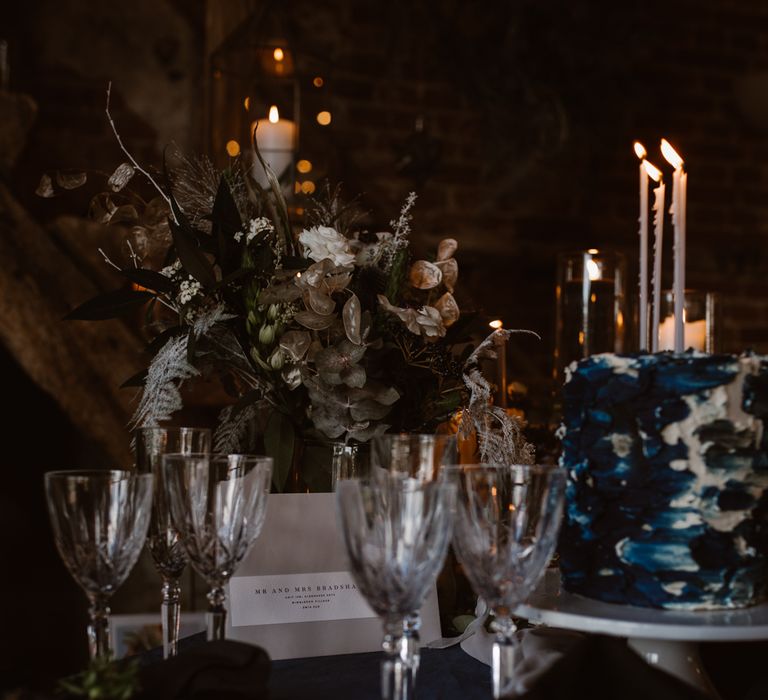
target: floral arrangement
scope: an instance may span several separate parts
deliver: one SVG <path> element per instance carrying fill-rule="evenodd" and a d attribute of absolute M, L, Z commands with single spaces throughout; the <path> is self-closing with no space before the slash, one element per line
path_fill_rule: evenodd
<path fill-rule="evenodd" d="M 141 167 L 124 147 L 110 114 L 108 91 L 107 116 L 127 159 L 107 179 L 108 190 L 92 198 L 91 215 L 100 223 L 129 225 L 135 245 L 128 244 L 130 264 L 121 266 L 101 254 L 133 285 L 90 299 L 68 315 L 72 319 L 108 319 L 145 305 L 152 337 L 149 368 L 125 384 L 143 387 L 131 427 L 153 426 L 167 420 L 182 407 L 181 385 L 196 374 L 218 375 L 234 402 L 221 412 L 214 448 L 221 451 L 250 450 L 259 419 L 269 451 L 275 456 L 278 489 L 284 486 L 296 438 L 364 442 L 387 431 L 426 431 L 451 418 L 474 390 L 463 367 L 472 350 L 454 294 L 458 276 L 457 241 L 442 239 L 433 260 L 413 259 L 409 240 L 416 195 L 411 192 L 389 230 L 371 232 L 360 226 L 361 214 L 356 204 L 343 204 L 339 189 L 327 188 L 308 208 L 302 225 L 293 220 L 278 180 L 257 151 L 245 154 L 220 172 L 206 159 L 183 158 L 154 175 Z M 38 193 L 45 197 L 85 183 L 85 174 L 43 176 Z M 158 193 L 146 202 L 128 187 L 136 173 L 145 175 Z M 255 168 L 263 168 L 270 186 L 264 189 L 253 175 Z"/>

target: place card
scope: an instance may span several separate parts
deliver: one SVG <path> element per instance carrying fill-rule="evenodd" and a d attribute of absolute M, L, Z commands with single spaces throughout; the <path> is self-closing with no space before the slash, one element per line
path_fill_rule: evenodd
<path fill-rule="evenodd" d="M 383 633 L 381 622 L 358 591 L 348 568 L 345 550 L 337 522 L 334 494 L 271 494 L 269 498 L 266 518 L 261 534 L 230 581 L 228 595 L 227 638 L 262 646 L 274 660 L 375 651 L 380 650 Z M 436 591 L 434 585 L 422 609 L 421 641 L 425 644 L 441 636 Z"/>
<path fill-rule="evenodd" d="M 242 577 L 235 578 L 230 585 L 230 594 L 233 608 L 240 610 L 237 621 L 233 620 L 233 625 L 263 625 L 377 617 L 358 590 L 350 573 L 345 571 L 301 574 Z"/>

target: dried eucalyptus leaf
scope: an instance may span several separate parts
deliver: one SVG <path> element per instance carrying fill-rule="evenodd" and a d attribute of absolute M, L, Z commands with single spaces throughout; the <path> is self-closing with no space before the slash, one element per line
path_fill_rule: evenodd
<path fill-rule="evenodd" d="M 118 192 L 123 189 L 133 176 L 135 173 L 135 169 L 132 164 L 125 162 L 118 166 L 108 180 L 108 184 L 113 192 Z"/>
<path fill-rule="evenodd" d="M 336 304 L 329 296 L 315 289 L 310 289 L 308 293 L 305 297 L 305 304 L 315 312 L 321 315 L 325 316 L 334 312 Z"/>
<path fill-rule="evenodd" d="M 355 427 L 348 430 L 348 438 L 360 442 L 366 442 L 371 439 L 383 435 L 391 426 L 387 424 L 376 423 L 373 427 L 369 424 L 364 427 Z"/>
<path fill-rule="evenodd" d="M 454 255 L 458 247 L 458 244 L 456 240 L 451 238 L 447 238 L 440 241 L 437 253 L 437 261 L 446 261 Z"/>
<path fill-rule="evenodd" d="M 109 223 L 113 224 L 124 223 L 134 223 L 138 221 L 139 217 L 137 210 L 133 205 L 129 205 L 125 204 L 118 207 L 114 210 L 109 218 Z"/>
<path fill-rule="evenodd" d="M 341 436 L 346 430 L 345 424 L 348 417 L 344 414 L 336 415 L 325 410 L 313 409 L 311 416 L 312 420 L 316 428 L 330 438 L 335 439 Z"/>
<path fill-rule="evenodd" d="M 345 302 L 342 313 L 343 322 L 346 335 L 350 342 L 360 346 L 362 340 L 361 335 L 362 331 L 361 324 L 362 318 L 360 301 L 356 295 L 352 293 L 352 296 Z"/>
<path fill-rule="evenodd" d="M 294 301 L 301 297 L 301 291 L 293 284 L 285 284 L 281 285 L 273 285 L 262 290 L 259 295 L 259 303 L 264 305 L 280 303 L 289 303 Z"/>
<path fill-rule="evenodd" d="M 329 293 L 340 291 L 346 288 L 352 280 L 352 274 L 348 272 L 343 272 L 338 274 L 332 274 L 326 277 L 324 281 L 324 285 L 327 289 Z"/>
<path fill-rule="evenodd" d="M 447 260 L 436 264 L 442 269 L 443 277 L 443 282 L 448 291 L 453 292 L 455 287 L 458 276 L 458 263 L 453 257 Z"/>
<path fill-rule="evenodd" d="M 438 299 L 434 306 L 439 312 L 445 327 L 449 327 L 459 319 L 460 313 L 459 308 L 454 297 L 450 292 L 447 292 Z"/>
<path fill-rule="evenodd" d="M 357 421 L 372 420 L 378 420 L 384 418 L 390 410 L 390 406 L 385 405 L 373 400 L 368 399 L 354 403 L 350 408 L 350 413 L 353 419 Z"/>
<path fill-rule="evenodd" d="M 299 362 L 306 354 L 311 342 L 311 337 L 309 333 L 305 331 L 299 331 L 294 330 L 284 333 L 280 339 L 280 348 L 285 351 L 293 362 Z"/>
<path fill-rule="evenodd" d="M 330 327 L 335 322 L 335 315 L 322 315 L 318 314 L 313 311 L 306 310 L 298 313 L 293 318 L 301 325 L 312 330 L 323 330 Z"/>
<path fill-rule="evenodd" d="M 46 198 L 50 198 L 56 196 L 52 185 L 52 181 L 49 175 L 44 173 L 41 177 L 39 184 L 35 192 L 35 194 L 41 197 Z"/>
<path fill-rule="evenodd" d="M 414 263 L 411 268 L 409 274 L 409 280 L 411 285 L 415 288 L 425 290 L 432 289 L 442 282 L 442 272 L 436 265 L 425 260 L 419 260 Z"/>
<path fill-rule="evenodd" d="M 371 399 L 383 405 L 393 405 L 401 396 L 394 387 L 387 387 L 370 381 L 363 389 L 354 389 L 349 392 L 351 401 L 359 401 Z"/>
<path fill-rule="evenodd" d="M 85 184 L 87 180 L 87 176 L 85 172 L 73 173 L 63 173 L 57 170 L 56 175 L 56 183 L 62 188 L 68 190 L 73 190 Z"/>
<path fill-rule="evenodd" d="M 105 224 L 109 222 L 117 207 L 111 200 L 109 194 L 103 193 L 92 197 L 89 207 L 89 215 L 91 219 L 98 223 Z"/>
<path fill-rule="evenodd" d="M 354 365 L 342 371 L 340 377 L 344 384 L 350 387 L 357 388 L 362 388 L 365 384 L 367 376 L 364 368 L 359 365 Z"/>

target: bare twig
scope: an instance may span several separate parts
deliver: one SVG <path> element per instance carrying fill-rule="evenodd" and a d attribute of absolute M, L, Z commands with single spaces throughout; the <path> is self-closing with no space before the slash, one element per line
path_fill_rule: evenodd
<path fill-rule="evenodd" d="M 122 272 L 121 268 L 109 258 L 102 248 L 98 248 L 98 252 L 103 256 L 104 261 L 115 269 Z"/>
<path fill-rule="evenodd" d="M 171 209 L 171 215 L 175 217 L 172 210 L 170 197 L 166 194 L 151 175 L 144 168 L 143 169 L 124 145 L 120 136 L 110 112 L 111 80 L 108 84 L 107 93 L 106 106 L 105 111 L 113 133 L 121 149 L 136 169 L 146 177 L 167 203 Z"/>

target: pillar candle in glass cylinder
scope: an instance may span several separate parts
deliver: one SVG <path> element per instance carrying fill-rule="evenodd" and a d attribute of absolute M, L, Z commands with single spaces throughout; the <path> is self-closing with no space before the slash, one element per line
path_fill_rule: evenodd
<path fill-rule="evenodd" d="M 625 333 L 625 278 L 623 257 L 617 253 L 591 249 L 577 253 L 562 254 L 559 259 L 556 293 L 556 320 L 555 373 L 557 381 L 562 381 L 564 368 L 574 361 L 600 352 L 623 352 Z"/>
<path fill-rule="evenodd" d="M 296 130 L 296 125 L 293 121 L 286 119 L 281 119 L 277 108 L 274 104 L 270 109 L 268 119 L 253 122 L 251 129 L 262 157 L 279 179 L 289 167 L 293 160 Z M 261 164 L 257 160 L 253 167 L 253 176 L 262 187 L 268 187 L 269 184 Z"/>

